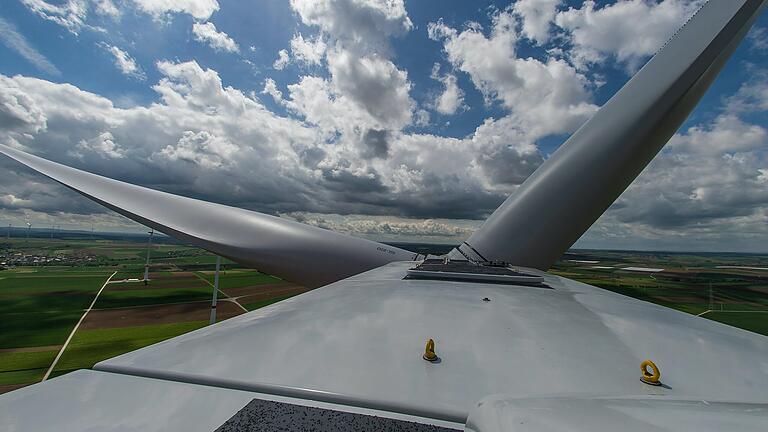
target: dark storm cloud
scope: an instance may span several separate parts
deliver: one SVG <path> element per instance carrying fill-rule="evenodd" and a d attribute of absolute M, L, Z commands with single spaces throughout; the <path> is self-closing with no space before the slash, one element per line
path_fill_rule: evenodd
<path fill-rule="evenodd" d="M 384 158 L 388 155 L 389 149 L 388 139 L 389 141 L 391 134 L 388 130 L 382 130 L 368 129 L 363 135 L 362 140 L 363 150 L 361 153 L 363 157 L 370 158 L 376 157 L 380 158 Z"/>
<path fill-rule="evenodd" d="M 300 153 L 300 157 L 303 164 L 307 167 L 312 168 L 316 168 L 319 162 L 323 160 L 326 156 L 326 152 L 319 148 L 315 147 L 313 148 L 305 149 Z"/>
<path fill-rule="evenodd" d="M 543 156 L 538 152 L 525 154 L 514 148 L 509 146 L 503 146 L 492 151 L 492 152 L 478 156 L 479 162 L 493 182 L 498 184 L 519 185 L 543 163 Z"/>

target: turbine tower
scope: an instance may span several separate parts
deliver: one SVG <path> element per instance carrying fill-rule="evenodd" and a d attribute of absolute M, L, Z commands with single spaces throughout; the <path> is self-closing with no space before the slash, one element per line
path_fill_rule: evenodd
<path fill-rule="evenodd" d="M 144 276 L 144 280 L 143 278 L 144 285 L 148 285 L 149 275 L 150 254 L 151 252 L 152 239 L 154 231 L 154 229 L 151 229 L 149 233 L 147 248 L 146 262 L 145 267 Z"/>

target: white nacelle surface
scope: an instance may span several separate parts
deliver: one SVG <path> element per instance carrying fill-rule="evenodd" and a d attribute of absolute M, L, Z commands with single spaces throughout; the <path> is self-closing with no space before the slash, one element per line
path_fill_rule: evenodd
<path fill-rule="evenodd" d="M 259 310 L 98 364 L 95 369 L 138 375 L 329 400 L 394 411 L 415 407 L 415 414 L 454 421 L 463 418 L 485 396 L 502 393 L 525 398 L 559 395 L 614 397 L 649 396 L 677 399 L 768 402 L 768 338 L 763 336 L 541 272 L 548 287 L 403 279 L 412 262 L 397 262 L 330 285 Z M 661 368 L 663 387 L 654 387 L 640 382 L 640 362 L 651 359 Z M 421 359 L 427 338 L 434 338 L 440 362 L 434 365 Z"/>
<path fill-rule="evenodd" d="M 530 412 L 548 414 L 557 426 L 579 411 L 563 409 L 581 404 L 596 415 L 573 418 L 610 426 L 613 413 L 602 424 L 599 416 L 626 405 L 640 412 L 653 411 L 648 404 L 669 401 L 657 411 L 681 421 L 702 410 L 701 401 L 717 402 L 723 421 L 739 418 L 748 425 L 768 419 L 764 405 L 768 399 L 768 338 L 742 330 L 534 270 L 523 270 L 544 276 L 545 286 L 537 286 L 403 279 L 413 262 L 396 262 L 290 299 L 97 364 L 94 372 L 78 372 L 0 396 L 0 429 L 46 430 L 87 430 L 87 425 L 101 426 L 111 417 L 115 430 L 153 430 L 132 417 L 140 415 L 164 426 L 155 430 L 187 430 L 188 420 L 170 421 L 190 411 L 194 420 L 203 407 L 216 415 L 198 425 L 221 424 L 253 398 L 274 398 L 338 410 L 371 412 L 381 416 L 458 427 L 470 417 L 477 430 L 495 430 L 484 425 L 496 418 Z M 640 381 L 640 362 L 651 358 L 661 369 L 663 387 L 650 386 Z M 501 410 L 477 409 L 478 402 L 495 393 L 515 402 Z M 428 338 L 434 338 L 440 362 L 430 363 L 421 358 Z M 624 400 L 617 406 L 594 400 Z"/>

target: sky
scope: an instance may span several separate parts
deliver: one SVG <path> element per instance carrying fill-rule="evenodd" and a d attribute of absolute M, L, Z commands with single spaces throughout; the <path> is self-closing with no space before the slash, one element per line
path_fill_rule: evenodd
<path fill-rule="evenodd" d="M 308 0 L 242 2 L 233 0 L 5 0 L 0 3 L 0 142 L 80 169 L 164 191 L 276 215 L 374 240 L 459 244 L 652 56 L 704 1 L 700 0 L 620 0 L 616 1 Z M 644 172 L 577 243 L 576 247 L 686 251 L 768 252 L 768 16 L 762 15 L 693 114 Z M 0 224 L 139 232 L 144 228 L 3 157 L 0 164 Z"/>

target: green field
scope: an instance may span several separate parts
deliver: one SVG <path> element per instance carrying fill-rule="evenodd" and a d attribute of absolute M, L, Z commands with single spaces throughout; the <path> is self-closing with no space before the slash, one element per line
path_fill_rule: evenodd
<path fill-rule="evenodd" d="M 219 287 L 222 289 L 235 288 L 257 285 L 282 282 L 279 278 L 251 271 L 237 270 L 232 271 L 225 271 L 220 273 Z M 214 276 L 213 272 L 197 272 L 212 284 L 214 281 Z"/>
<path fill-rule="evenodd" d="M 211 255 L 198 255 L 194 256 L 189 256 L 169 258 L 164 261 L 177 265 L 182 266 L 192 264 L 194 265 L 201 264 L 215 265 L 216 261 L 216 257 Z M 226 265 L 228 264 L 232 264 L 232 262 L 228 260 L 222 260 L 222 263 Z"/>
<path fill-rule="evenodd" d="M 206 287 L 153 289 L 154 288 L 136 290 L 122 291 L 106 291 L 99 298 L 95 307 L 100 309 L 163 304 L 180 303 L 184 302 L 208 300 L 211 298 L 212 292 L 211 288 Z"/>
<path fill-rule="evenodd" d="M 61 344 L 82 313 L 83 309 L 88 307 L 97 292 L 111 273 L 103 272 L 85 272 L 78 270 L 68 272 L 61 270 L 21 268 L 3 271 L 0 281 L 0 319 L 3 324 L 3 330 L 0 334 L 0 348 L 10 348 Z"/>
<path fill-rule="evenodd" d="M 74 370 L 91 367 L 98 362 L 171 338 L 208 325 L 207 321 L 180 323 L 105 329 L 78 331 L 54 371 L 55 376 Z"/>
<path fill-rule="evenodd" d="M 704 317 L 729 325 L 765 335 L 768 335 L 768 311 L 750 312 L 718 312 L 716 311 L 705 314 Z"/>
<path fill-rule="evenodd" d="M 243 304 L 244 307 L 250 311 L 258 309 L 278 302 L 292 297 L 294 296 L 284 296 L 278 297 L 272 299 L 254 302 L 248 303 Z"/>
<path fill-rule="evenodd" d="M 13 313 L 0 315 L 0 319 L 3 323 L 3 330 L 0 334 L 0 349 L 54 345 L 62 344 L 82 314 L 82 311 L 51 311 L 47 312 L 25 313 Z"/>
<path fill-rule="evenodd" d="M 3 273 L 3 279 L 0 279 L 0 289 L 4 295 L 17 294 L 23 294 L 46 293 L 64 291 L 91 291 L 93 286 L 100 287 L 104 280 L 112 272 L 102 272 L 92 273 L 56 271 L 55 272 L 37 271 L 31 272 L 27 271 L 23 272 L 18 272 L 8 271 Z"/>
<path fill-rule="evenodd" d="M 768 271 L 737 268 L 721 268 L 727 266 L 768 268 L 768 256 L 739 254 L 697 254 L 622 251 L 570 251 L 549 272 L 625 295 L 693 314 L 758 333 L 768 335 L 768 312 L 768 297 Z M 654 273 L 623 270 L 627 267 L 638 267 L 664 269 Z"/>
<path fill-rule="evenodd" d="M 33 381 L 39 381 L 43 376 L 56 355 L 58 351 L 41 351 L 39 352 L 0 352 L 0 385 L 21 384 Z"/>
<path fill-rule="evenodd" d="M 129 279 L 142 279 L 145 271 L 146 243 L 97 239 L 31 239 L 0 240 L 0 261 L 19 256 L 27 257 L 35 265 L 17 265 L 0 269 L 0 392 L 10 390 L 10 386 L 33 383 L 42 379 L 63 344 L 101 287 L 114 272 L 113 282 L 107 285 L 67 347 L 51 375 L 57 376 L 79 368 L 89 368 L 99 361 L 167 339 L 207 325 L 208 321 L 199 319 L 209 314 L 209 304 L 212 294 L 213 273 L 216 257 L 197 248 L 172 244 L 153 244 L 151 251 L 150 281 L 147 286 L 141 282 L 120 282 Z M 240 288 L 276 282 L 281 280 L 239 266 L 227 260 L 222 260 L 221 288 Z M 251 310 L 288 298 L 281 296 L 242 306 Z M 117 326 L 98 315 L 117 310 Z M 243 311 L 238 306 L 229 305 L 229 313 L 219 316 L 220 320 Z M 191 307 L 197 311 L 196 320 L 180 311 Z M 166 310 L 165 322 L 152 322 L 153 313 L 161 317 Z M 150 308 L 153 312 L 147 315 L 144 308 Z M 218 298 L 228 298 L 221 291 Z"/>

